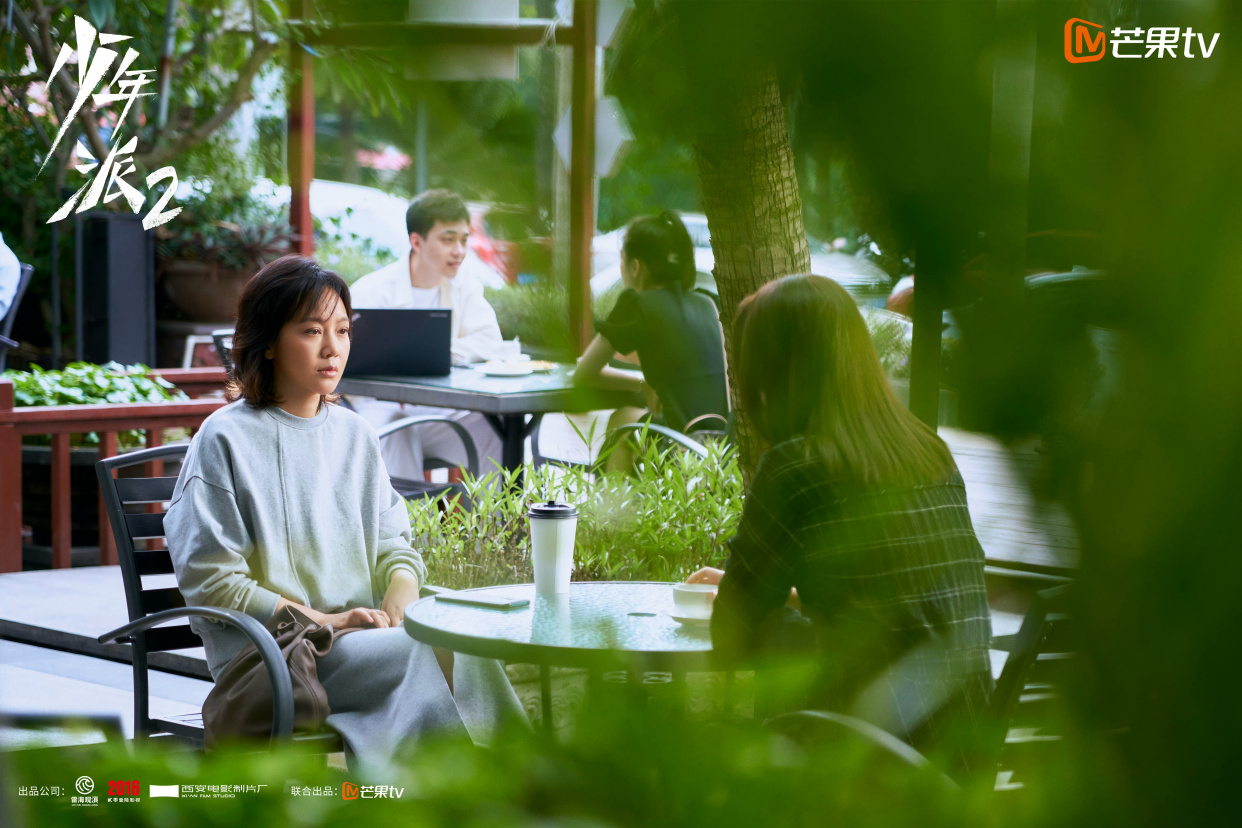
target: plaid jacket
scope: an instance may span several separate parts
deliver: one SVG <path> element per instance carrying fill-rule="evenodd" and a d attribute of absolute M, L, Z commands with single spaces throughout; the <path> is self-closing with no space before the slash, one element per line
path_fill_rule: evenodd
<path fill-rule="evenodd" d="M 713 649 L 726 660 L 752 655 L 770 646 L 776 636 L 790 637 L 783 611 L 791 587 L 797 587 L 803 614 L 811 620 L 819 670 L 813 703 L 865 718 L 912 742 L 937 740 L 936 730 L 950 711 L 978 724 L 985 718 L 992 682 L 988 656 L 991 628 L 984 577 L 984 555 L 970 522 L 964 483 L 955 468 L 944 482 L 903 490 L 866 490 L 830 475 L 824 463 L 800 437 L 775 447 L 763 457 L 749 493 L 712 615 Z"/>

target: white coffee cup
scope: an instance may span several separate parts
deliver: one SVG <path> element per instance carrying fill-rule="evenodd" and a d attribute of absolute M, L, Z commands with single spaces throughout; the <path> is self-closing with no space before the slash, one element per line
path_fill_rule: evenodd
<path fill-rule="evenodd" d="M 569 504 L 549 501 L 544 503 L 533 505 L 528 514 L 531 536 L 531 552 L 536 594 L 560 594 L 568 592 L 573 565 L 573 552 L 578 514 L 577 510 Z"/>
<path fill-rule="evenodd" d="M 678 583 L 673 586 L 674 603 L 679 615 L 688 618 L 705 619 L 711 616 L 715 596 L 718 590 L 718 585 L 697 583 Z"/>
<path fill-rule="evenodd" d="M 495 346 L 493 354 L 493 360 L 500 361 L 519 361 L 522 357 L 521 344 L 518 338 L 510 341 L 502 341 Z"/>

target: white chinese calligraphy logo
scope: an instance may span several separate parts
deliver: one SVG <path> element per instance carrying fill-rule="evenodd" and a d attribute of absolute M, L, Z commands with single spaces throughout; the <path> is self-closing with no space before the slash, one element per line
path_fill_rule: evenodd
<path fill-rule="evenodd" d="M 46 223 L 52 223 L 93 208 L 101 202 L 106 204 L 122 196 L 133 211 L 138 214 L 147 197 L 124 178 L 137 170 L 130 157 L 137 147 L 137 137 L 132 137 L 122 145 L 122 127 L 135 99 L 154 94 L 140 90 L 152 81 L 153 70 L 138 70 L 129 68 L 140 54 L 129 47 L 112 75 L 100 92 L 95 92 L 118 58 L 118 52 L 105 46 L 132 38 L 128 36 L 101 33 L 80 17 L 75 16 L 76 51 L 63 43 L 49 77 L 49 84 L 77 51 L 79 93 L 70 110 L 62 120 L 60 129 L 44 161 L 45 167 L 71 122 L 90 96 L 96 106 L 125 101 L 112 135 L 112 147 L 102 165 L 80 146 L 79 153 L 85 155 L 89 163 L 78 165 L 77 170 L 85 175 L 94 171 L 94 180 L 88 180 Z M 165 166 L 146 177 L 147 189 L 162 181 L 171 179 L 163 194 L 142 221 L 145 231 L 161 225 L 178 215 L 182 208 L 165 210 L 178 185 L 178 176 L 173 166 Z"/>

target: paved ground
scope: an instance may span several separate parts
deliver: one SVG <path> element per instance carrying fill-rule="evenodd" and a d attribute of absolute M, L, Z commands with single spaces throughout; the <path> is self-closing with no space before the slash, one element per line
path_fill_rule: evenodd
<path fill-rule="evenodd" d="M 127 735 L 132 735 L 132 671 L 128 664 L 107 659 L 122 655 L 125 648 L 99 646 L 96 636 L 128 621 L 119 567 L 85 567 L 68 570 L 0 574 L 0 640 L 0 665 L 0 711 L 117 714 Z M 1049 505 L 1034 503 L 1024 482 L 1036 457 L 1029 453 L 1012 454 L 987 437 L 942 429 L 962 471 L 977 532 L 990 559 L 1035 569 L 1071 566 L 1077 562 L 1076 541 L 1067 515 Z M 211 685 L 202 679 L 155 670 L 151 672 L 151 708 L 154 715 L 171 715 L 198 710 Z M 547 456 L 582 460 L 588 452 L 566 417 L 546 417 L 539 448 Z M 206 678 L 201 649 L 152 657 L 165 659 L 164 667 Z M 1016 613 L 995 611 L 994 630 L 997 634 L 1014 633 L 1021 618 Z M 598 442 L 601 438 L 607 414 L 574 416 L 576 427 L 586 434 L 595 421 Z M 531 692 L 538 685 L 518 669 L 513 676 Z M 567 716 L 581 694 L 568 693 L 561 708 Z M 538 710 L 537 694 L 522 694 L 528 710 Z M 148 586 L 172 585 L 171 576 L 148 579 Z M 0 735 L 0 748 L 14 745 L 14 737 Z M 1000 670 L 1004 654 L 994 653 L 994 671 Z"/>

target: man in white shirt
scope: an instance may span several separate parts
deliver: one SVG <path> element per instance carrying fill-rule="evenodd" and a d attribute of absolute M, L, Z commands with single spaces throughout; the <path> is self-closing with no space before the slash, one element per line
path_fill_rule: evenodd
<path fill-rule="evenodd" d="M 454 366 L 489 360 L 503 338 L 494 312 L 484 297 L 482 286 L 477 281 L 456 278 L 466 256 L 470 216 L 461 197 L 447 190 L 429 190 L 413 199 L 405 216 L 411 247 L 409 255 L 356 281 L 350 289 L 353 308 L 451 308 L 451 353 Z M 390 474 L 408 479 L 422 479 L 424 457 L 433 457 L 464 465 L 466 456 L 456 433 L 446 424 L 427 424 L 396 433 L 384 441 L 381 453 Z M 350 397 L 354 409 L 376 428 L 410 416 L 432 414 L 452 417 L 470 432 L 479 454 L 480 474 L 500 466 L 503 446 L 498 435 L 481 413 L 377 401 L 369 398 Z"/>

